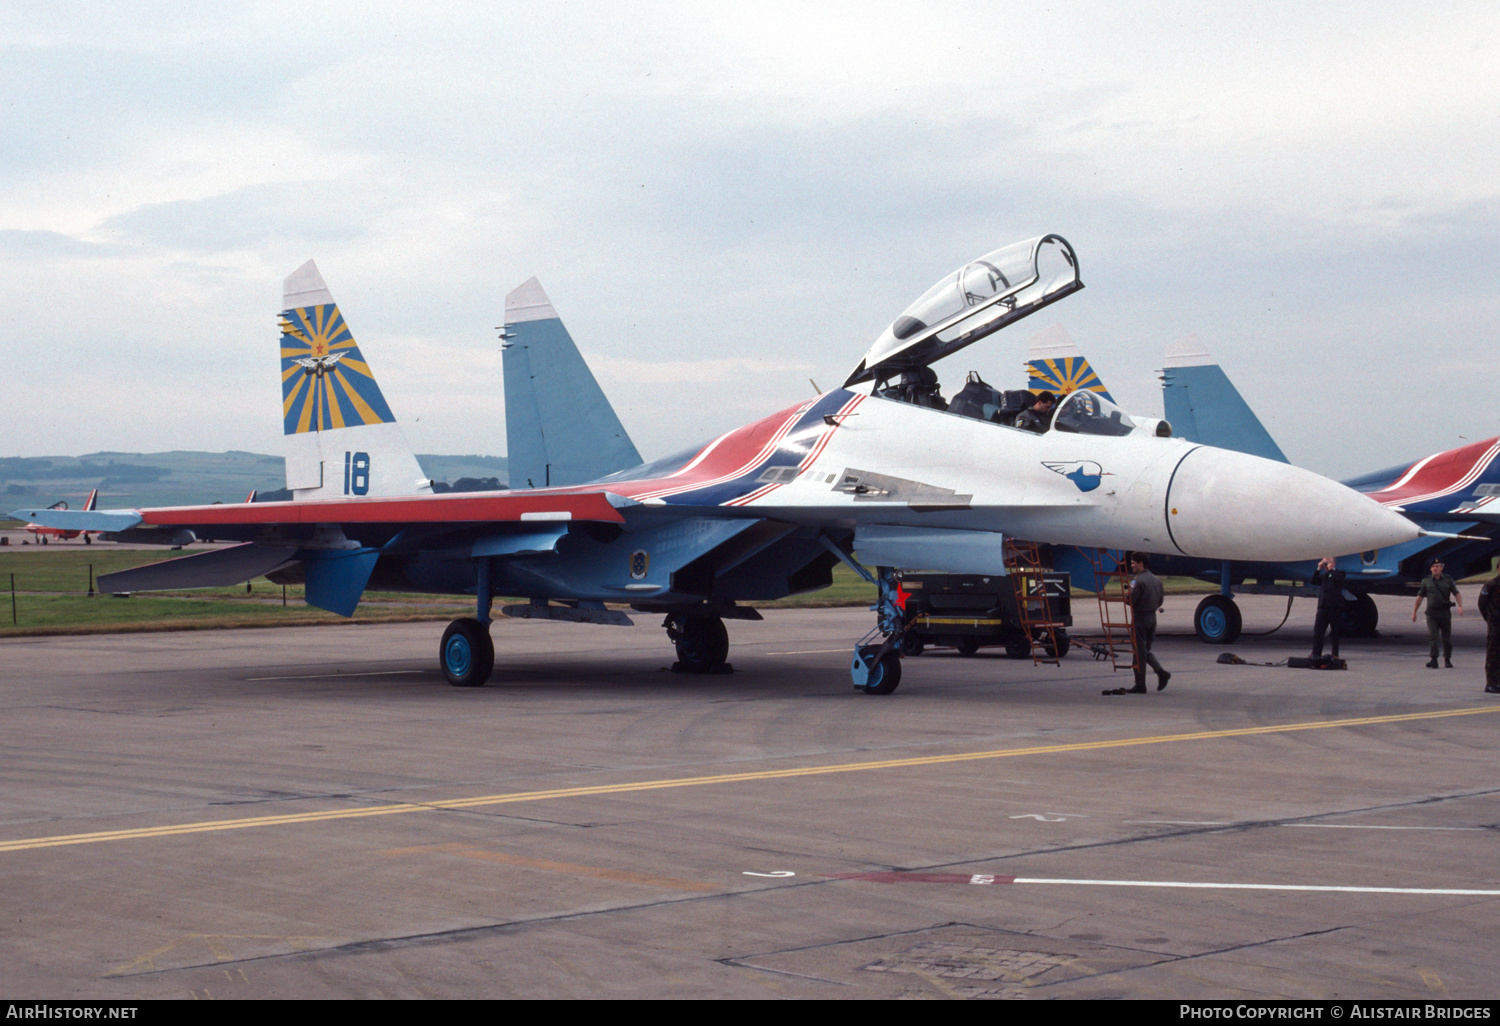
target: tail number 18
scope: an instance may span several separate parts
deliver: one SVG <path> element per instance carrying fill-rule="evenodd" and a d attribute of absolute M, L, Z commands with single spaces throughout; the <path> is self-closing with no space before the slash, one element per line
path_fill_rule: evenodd
<path fill-rule="evenodd" d="M 366 452 L 346 452 L 344 463 L 344 494 L 363 495 L 367 494 L 369 489 L 370 457 Z"/>

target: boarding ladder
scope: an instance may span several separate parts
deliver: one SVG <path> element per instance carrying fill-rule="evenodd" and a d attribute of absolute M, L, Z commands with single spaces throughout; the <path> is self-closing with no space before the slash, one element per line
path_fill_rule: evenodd
<path fill-rule="evenodd" d="M 1034 665 L 1049 662 L 1060 667 L 1063 647 L 1060 642 L 1066 625 L 1054 615 L 1045 577 L 1046 568 L 1043 564 L 1039 547 L 1035 542 L 1010 539 L 1005 542 L 1004 559 L 1006 568 L 1014 589 L 1016 612 L 1021 628 L 1027 638 Z"/>
<path fill-rule="evenodd" d="M 1135 661 L 1135 642 L 1129 598 L 1130 578 L 1123 551 L 1091 548 L 1079 548 L 1093 563 L 1096 596 L 1099 604 L 1100 620 L 1104 646 L 1115 670 L 1132 669 Z"/>

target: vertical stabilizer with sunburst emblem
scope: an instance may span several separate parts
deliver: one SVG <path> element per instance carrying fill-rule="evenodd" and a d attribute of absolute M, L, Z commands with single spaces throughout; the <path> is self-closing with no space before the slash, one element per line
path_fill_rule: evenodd
<path fill-rule="evenodd" d="M 310 259 L 285 280 L 280 342 L 287 485 L 296 499 L 421 494 L 432 489 L 314 262 Z"/>
<path fill-rule="evenodd" d="M 1028 362 L 1026 368 L 1029 378 L 1027 387 L 1033 391 L 1049 390 L 1060 396 L 1077 390 L 1092 391 L 1113 402 L 1112 398 L 1084 355 L 1061 325 L 1055 324 L 1030 339 Z"/>

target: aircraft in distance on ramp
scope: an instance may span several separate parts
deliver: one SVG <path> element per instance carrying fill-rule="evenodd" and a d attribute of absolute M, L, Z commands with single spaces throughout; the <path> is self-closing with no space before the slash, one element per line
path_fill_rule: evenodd
<path fill-rule="evenodd" d="M 25 530 L 41 544 L 47 544 L 49 539 L 70 540 L 81 536 L 85 544 L 92 544 L 89 532 L 82 530 L 43 526 L 34 522 L 26 524 Z M 98 493 L 98 489 L 92 489 L 83 507 L 83 511 L 92 511 L 96 508 Z M 51 505 L 50 510 L 65 510 L 69 508 L 65 500 Z"/>
<path fill-rule="evenodd" d="M 489 679 L 495 657 L 488 628 L 494 595 L 526 596 L 530 601 L 501 611 L 512 616 L 628 624 L 627 614 L 606 602 L 661 615 L 682 669 L 708 673 L 727 669 L 726 619 L 760 617 L 743 603 L 826 587 L 839 560 L 878 585 L 877 625 L 855 648 L 850 671 L 857 689 L 887 695 L 899 683 L 902 634 L 893 569 L 997 573 L 1007 538 L 1237 560 L 1292 560 L 1398 544 L 1417 536 L 1412 522 L 1339 484 L 1286 464 L 1171 438 L 1164 422 L 1131 417 L 1099 394 L 1076 392 L 1041 434 L 923 404 L 931 364 L 1081 289 L 1077 257 L 1061 236 L 1046 235 L 998 249 L 945 276 L 889 325 L 841 387 L 663 459 L 641 465 L 617 421 L 593 420 L 598 403 L 575 373 L 552 373 L 577 352 L 540 286 L 530 281 L 509 296 L 504 340 L 517 372 L 506 366 L 507 419 L 523 461 L 514 480 L 543 486 L 492 493 L 432 494 L 333 298 L 311 261 L 287 279 L 280 340 L 289 501 L 117 511 L 24 511 L 18 515 L 48 524 L 174 544 L 197 536 L 243 543 L 100 578 L 110 592 L 234 584 L 265 574 L 305 582 L 308 603 L 350 616 L 367 588 L 475 594 L 476 615 L 449 623 L 440 645 L 440 665 L 451 684 L 474 687 Z M 570 452 L 552 451 L 550 413 L 571 403 L 592 427 L 567 439 Z M 569 465 L 578 448 L 597 450 L 593 460 Z"/>
<path fill-rule="evenodd" d="M 1411 586 L 1427 575 L 1432 559 L 1442 557 L 1457 578 L 1489 571 L 1500 544 L 1500 438 L 1491 438 L 1344 481 L 1346 485 L 1411 520 L 1424 533 L 1419 537 L 1342 556 L 1336 566 L 1346 572 L 1346 634 L 1369 636 L 1376 631 L 1378 611 L 1371 594 L 1412 595 Z M 1178 437 L 1286 463 L 1285 455 L 1215 360 L 1194 334 L 1168 345 L 1162 379 L 1164 410 Z M 1234 592 L 1317 596 L 1307 584 L 1316 568 L 1316 561 L 1277 562 L 1191 559 L 1171 553 L 1161 560 L 1160 572 L 1196 576 L 1221 584 L 1221 593 L 1205 597 L 1194 614 L 1195 630 L 1202 641 L 1219 644 L 1231 644 L 1241 632 L 1241 615 L 1233 599 Z"/>

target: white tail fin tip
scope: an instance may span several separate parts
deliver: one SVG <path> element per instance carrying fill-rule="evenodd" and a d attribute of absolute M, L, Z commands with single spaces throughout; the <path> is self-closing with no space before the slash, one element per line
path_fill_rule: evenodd
<path fill-rule="evenodd" d="M 284 310 L 298 309 L 318 305 L 333 304 L 333 299 L 313 260 L 310 259 L 285 279 L 283 306 Z"/>
<path fill-rule="evenodd" d="M 1215 361 L 1197 335 L 1190 333 L 1170 343 L 1165 349 L 1164 366 L 1169 368 L 1176 367 L 1205 366 L 1214 365 Z"/>
<path fill-rule="evenodd" d="M 516 323 L 552 319 L 558 319 L 558 315 L 536 277 L 532 277 L 512 291 L 506 296 L 505 309 L 505 319 L 507 323 Z"/>
<path fill-rule="evenodd" d="M 1063 327 L 1059 324 L 1054 324 L 1031 338 L 1029 359 L 1033 361 L 1040 360 L 1080 357 L 1082 353 Z"/>

